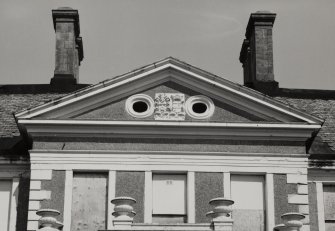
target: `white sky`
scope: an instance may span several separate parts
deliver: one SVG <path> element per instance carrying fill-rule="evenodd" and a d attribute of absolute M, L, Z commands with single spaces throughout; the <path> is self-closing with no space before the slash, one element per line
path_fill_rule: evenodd
<path fill-rule="evenodd" d="M 55 37 L 52 21 L 51 10 L 61 6 L 69 6 L 79 10 L 81 29 L 84 47 L 84 59 L 80 68 L 80 83 L 95 83 L 132 70 L 170 56 L 174 57 L 235 82 L 243 83 L 242 67 L 238 60 L 240 50 L 250 13 L 260 10 L 269 10 L 278 14 L 274 26 L 274 67 L 275 77 L 281 87 L 327 89 L 335 89 L 335 0 L 329 0 L 206 0 L 122 0 L 118 1 L 106 0 L 0 0 L 0 72 L 1 84 L 49 83 L 54 71 Z"/>

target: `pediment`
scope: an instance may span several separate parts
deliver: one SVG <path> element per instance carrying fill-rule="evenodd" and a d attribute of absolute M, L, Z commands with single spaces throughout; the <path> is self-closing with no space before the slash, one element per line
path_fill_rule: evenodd
<path fill-rule="evenodd" d="M 217 127 L 239 127 L 242 123 L 248 127 L 266 127 L 277 126 L 292 127 L 292 123 L 298 126 L 314 125 L 307 128 L 314 130 L 320 127 L 322 121 L 318 118 L 290 107 L 258 92 L 219 77 L 180 61 L 173 58 L 168 58 L 136 70 L 78 91 L 56 100 L 34 108 L 20 112 L 15 115 L 19 122 L 24 125 L 36 123 L 42 124 L 46 123 L 63 124 L 86 124 L 93 123 L 97 125 L 109 124 L 113 126 L 124 124 L 128 126 L 141 126 L 146 124 L 150 126 L 184 126 L 188 127 L 207 126 L 217 129 Z M 131 97 L 136 99 L 130 102 L 136 102 L 138 96 L 144 97 L 142 101 L 149 102 L 151 113 L 146 113 L 136 116 L 127 109 L 127 103 Z M 199 102 L 204 104 L 214 112 L 206 116 L 201 112 L 195 112 L 194 105 Z"/>
<path fill-rule="evenodd" d="M 86 112 L 88 117 L 96 112 L 98 117 L 93 119 L 99 119 L 99 111 L 101 112 L 108 107 L 113 108 L 113 104 L 119 104 L 131 95 L 142 93 L 148 93 L 153 96 L 156 93 L 179 93 L 185 94 L 185 99 L 193 95 L 203 95 L 212 99 L 216 102 L 217 108 L 234 114 L 238 116 L 244 117 L 251 121 L 303 122 L 312 124 L 322 122 L 320 119 L 285 105 L 273 99 L 255 91 L 224 79 L 182 62 L 173 58 L 168 58 L 161 61 L 114 78 L 97 84 L 34 108 L 17 113 L 16 116 L 19 119 L 57 119 L 84 118 Z M 101 119 L 113 119 L 102 116 Z"/>

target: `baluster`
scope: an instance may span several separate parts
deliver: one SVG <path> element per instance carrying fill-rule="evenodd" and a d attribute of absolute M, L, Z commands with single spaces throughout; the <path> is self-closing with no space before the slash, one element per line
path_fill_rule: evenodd
<path fill-rule="evenodd" d="M 212 218 L 212 222 L 214 227 L 214 230 L 227 231 L 232 231 L 233 229 L 233 221 L 230 214 L 232 211 L 231 205 L 233 205 L 234 201 L 229 199 L 223 198 L 215 198 L 211 200 L 210 200 L 209 204 L 213 207 L 213 211 L 207 213 L 206 216 Z"/>
<path fill-rule="evenodd" d="M 133 222 L 133 219 L 136 214 L 133 210 L 133 206 L 136 202 L 136 200 L 130 197 L 118 197 L 112 200 L 111 199 L 111 203 L 115 205 L 114 207 L 114 211 L 112 214 L 115 218 L 114 217 L 113 224 L 115 229 L 131 229 L 131 226 Z"/>
<path fill-rule="evenodd" d="M 39 218 L 39 223 L 40 229 L 39 227 L 38 231 L 56 231 L 61 230 L 58 228 L 61 228 L 62 224 L 59 222 L 58 222 L 56 218 L 60 213 L 59 211 L 52 209 L 41 209 L 36 212 L 37 215 L 41 216 L 40 220 Z"/>

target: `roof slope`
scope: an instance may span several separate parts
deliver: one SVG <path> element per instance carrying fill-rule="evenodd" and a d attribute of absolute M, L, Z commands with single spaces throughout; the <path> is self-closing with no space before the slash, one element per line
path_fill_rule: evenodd
<path fill-rule="evenodd" d="M 13 113 L 18 111 L 24 108 L 28 108 L 40 105 L 44 102 L 57 98 L 65 94 L 55 94 L 45 93 L 43 94 L 0 94 L 0 137 L 11 137 L 20 135 L 14 118 Z"/>
<path fill-rule="evenodd" d="M 88 85 L 80 84 L 74 88 L 66 89 L 55 89 L 48 85 L 6 85 L 0 86 L 0 138 L 9 138 L 19 136 L 20 134 L 18 129 L 14 118 L 13 113 L 20 111 L 20 110 L 38 106 L 47 102 L 51 100 L 54 100 L 76 90 L 80 88 L 86 87 Z"/>
<path fill-rule="evenodd" d="M 324 119 L 324 123 L 317 136 L 322 142 L 327 143 L 331 150 L 335 151 L 335 99 L 331 98 L 330 99 L 324 98 L 318 98 L 317 95 L 314 95 L 313 99 L 303 98 L 290 97 L 286 97 L 278 96 L 274 98 L 288 105 L 304 111 L 323 119 Z"/>

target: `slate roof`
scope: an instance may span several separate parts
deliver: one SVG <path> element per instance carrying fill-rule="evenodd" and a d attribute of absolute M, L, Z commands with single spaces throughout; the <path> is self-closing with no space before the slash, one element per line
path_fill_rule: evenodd
<path fill-rule="evenodd" d="M 335 152 L 335 91 L 329 91 L 330 95 L 327 97 L 321 96 L 324 91 L 320 91 L 319 97 L 314 94 L 309 98 L 293 96 L 289 97 L 290 96 L 277 96 L 273 98 L 280 101 L 288 105 L 296 108 L 302 111 L 304 111 L 318 117 L 324 119 L 324 122 L 321 128 L 316 137 L 321 141 L 327 144 L 331 150 Z"/>
<path fill-rule="evenodd" d="M 13 113 L 20 111 L 24 109 L 31 108 L 43 104 L 48 101 L 56 99 L 76 90 L 88 86 L 85 84 L 78 84 L 80 85 L 66 89 L 56 89 L 49 85 L 4 85 L 0 86 L 0 138 L 10 138 L 20 136 L 18 128 L 15 121 Z"/>

